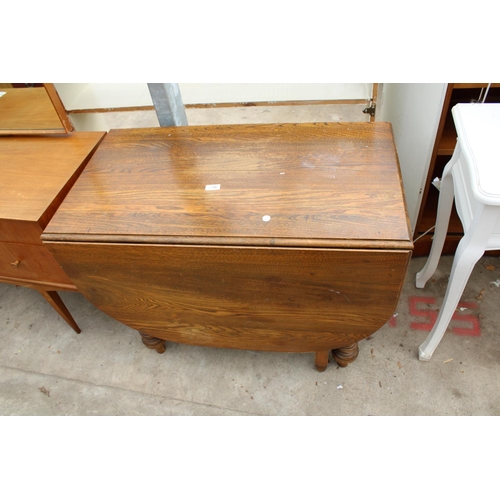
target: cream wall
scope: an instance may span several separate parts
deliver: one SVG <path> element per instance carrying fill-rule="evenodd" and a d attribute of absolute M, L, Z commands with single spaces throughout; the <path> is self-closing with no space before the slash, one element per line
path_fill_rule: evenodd
<path fill-rule="evenodd" d="M 443 83 L 385 83 L 379 85 L 376 120 L 392 122 L 403 179 L 411 226 L 414 231 L 419 210 L 447 84 Z M 245 84 L 179 83 L 184 104 L 195 104 L 253 102 L 369 99 L 372 91 L 372 84 L 355 83 L 335 84 L 298 84 L 249 83 Z M 66 110 L 115 108 L 152 106 L 152 101 L 146 83 L 114 84 L 81 83 L 62 84 L 55 84 Z M 72 119 L 78 130 L 109 130 L 111 113 L 94 113 L 90 114 L 73 114 Z M 146 117 L 156 123 L 145 122 L 142 126 L 157 126 L 156 116 Z"/>
<path fill-rule="evenodd" d="M 260 102 L 285 101 L 319 100 L 369 99 L 371 95 L 372 84 L 360 83 L 240 83 L 179 83 L 180 89 L 185 104 L 203 103 Z"/>
<path fill-rule="evenodd" d="M 376 121 L 387 121 L 392 124 L 395 142 L 399 159 L 412 231 L 414 232 L 419 212 L 441 114 L 447 87 L 447 83 L 384 83 L 379 91 Z"/>
<path fill-rule="evenodd" d="M 372 83 L 179 83 L 182 97 L 184 104 L 195 104 L 260 102 L 314 100 L 336 100 L 369 99 L 371 95 Z M 146 83 L 55 83 L 56 88 L 67 110 L 114 108 L 152 106 L 152 100 Z"/>

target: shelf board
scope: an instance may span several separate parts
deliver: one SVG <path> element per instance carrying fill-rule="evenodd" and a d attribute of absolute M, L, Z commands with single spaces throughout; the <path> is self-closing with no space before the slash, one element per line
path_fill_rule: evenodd
<path fill-rule="evenodd" d="M 446 116 L 445 123 L 438 147 L 437 154 L 440 155 L 452 155 L 456 144 L 457 135 L 451 112 L 451 108 L 458 103 L 467 103 L 479 98 L 479 93 L 476 89 L 485 88 L 489 84 L 475 83 L 461 83 L 457 84 L 453 84 L 453 89 L 459 91 L 453 93 L 449 105 Z M 494 92 L 489 92 L 489 97 L 498 100 L 498 89 Z M 500 83 L 493 83 L 490 88 L 500 89 Z"/>
<path fill-rule="evenodd" d="M 432 243 L 432 235 L 427 234 L 420 239 L 414 243 L 414 249 L 412 253 L 412 258 L 429 256 Z M 462 236 L 458 235 L 451 235 L 446 238 L 441 255 L 454 255 Z M 484 253 L 485 256 L 500 256 L 500 251 L 496 250 L 491 250 Z"/>
<path fill-rule="evenodd" d="M 429 255 L 432 243 L 432 236 L 434 235 L 427 234 L 414 243 L 414 249 L 411 257 L 421 257 Z M 453 235 L 447 237 L 443 246 L 442 250 L 441 255 L 453 255 L 460 241 L 461 237 L 460 235 Z"/>
<path fill-rule="evenodd" d="M 439 191 L 432 185 L 429 190 L 422 218 L 418 229 L 417 230 L 415 237 L 417 237 L 435 225 L 439 195 Z M 453 206 L 448 229 L 448 234 L 463 235 L 463 228 L 461 222 L 454 206 Z M 429 234 L 433 234 L 432 230 Z"/>
<path fill-rule="evenodd" d="M 452 155 L 456 145 L 457 135 L 452 116 L 451 117 L 451 113 L 447 118 L 445 124 L 442 135 L 440 140 L 437 155 Z"/>
<path fill-rule="evenodd" d="M 422 235 L 435 225 L 436 220 L 439 192 L 431 183 L 435 177 L 441 177 L 443 170 L 453 154 L 456 146 L 457 136 L 451 110 L 457 103 L 466 103 L 477 102 L 484 93 L 481 89 L 486 89 L 489 83 L 450 83 L 447 88 L 438 131 L 437 141 L 434 145 L 433 153 L 427 177 L 427 181 L 417 223 L 414 240 L 422 236 L 414 245 L 414 256 L 428 255 L 433 237 L 433 230 L 423 236 Z M 443 253 L 454 253 L 459 241 L 463 236 L 463 227 L 454 206 L 453 207 L 444 247 Z M 492 83 L 485 102 L 500 102 L 500 83 Z"/>
<path fill-rule="evenodd" d="M 486 88 L 488 85 L 488 83 L 453 83 L 453 88 L 456 89 L 469 89 L 482 88 Z M 490 88 L 499 87 L 500 87 L 500 83 L 492 83 Z"/>

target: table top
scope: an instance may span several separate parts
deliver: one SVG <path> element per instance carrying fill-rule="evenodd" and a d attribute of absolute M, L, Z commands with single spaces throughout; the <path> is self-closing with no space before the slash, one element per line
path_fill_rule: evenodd
<path fill-rule="evenodd" d="M 55 212 L 54 200 L 61 195 L 85 164 L 85 160 L 97 145 L 105 133 L 101 132 L 75 132 L 67 135 L 39 136 L 4 136 L 0 138 L 0 219 L 6 219 L 39 222 L 51 208 Z"/>
<path fill-rule="evenodd" d="M 390 123 L 311 123 L 303 124 L 202 126 L 112 130 L 107 135 L 46 229 L 43 239 L 52 240 L 270 246 L 400 248 L 408 249 L 412 247 L 399 167 Z"/>
<path fill-rule="evenodd" d="M 470 177 L 470 183 L 474 196 L 483 203 L 491 205 L 500 205 L 500 172 L 498 156 L 497 142 L 500 138 L 500 104 L 494 103 L 485 103 L 481 104 L 457 104 L 451 109 L 462 151 L 466 158 Z"/>

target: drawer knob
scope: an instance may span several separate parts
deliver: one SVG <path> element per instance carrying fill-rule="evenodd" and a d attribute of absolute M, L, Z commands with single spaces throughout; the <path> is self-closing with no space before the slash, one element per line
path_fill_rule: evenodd
<path fill-rule="evenodd" d="M 16 261 L 11 263 L 12 266 L 18 267 L 20 263 L 20 260 L 16 260 Z"/>

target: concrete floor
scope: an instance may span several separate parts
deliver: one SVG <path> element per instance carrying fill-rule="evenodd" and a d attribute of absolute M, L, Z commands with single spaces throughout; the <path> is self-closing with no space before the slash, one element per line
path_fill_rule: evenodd
<path fill-rule="evenodd" d="M 412 260 L 396 314 L 383 328 L 359 344 L 360 354 L 354 363 L 341 370 L 333 360 L 325 373 L 315 371 L 313 354 L 262 353 L 168 344 L 167 351 L 161 355 L 144 347 L 138 333 L 102 313 L 78 293 L 61 293 L 62 297 L 83 332 L 78 336 L 35 290 L 0 283 L 0 415 L 363 415 L 500 415 L 500 336 L 497 331 L 500 308 L 500 259 L 484 256 L 476 266 L 450 328 L 430 362 L 418 361 L 418 347 L 426 337 L 432 320 L 443 298 L 453 257 L 442 257 L 437 273 L 424 291 L 414 287 L 415 274 L 424 266 L 425 257 Z M 348 111 L 314 106 L 305 109 L 270 106 L 267 112 L 265 107 L 211 110 L 188 110 L 189 124 L 244 123 L 267 121 L 333 121 L 337 119 L 355 120 Z M 135 120 L 127 113 L 109 117 L 103 122 L 106 127 L 152 126 L 156 116 L 137 114 Z M 357 111 L 358 121 L 365 121 L 367 116 Z"/>
<path fill-rule="evenodd" d="M 430 362 L 422 362 L 417 359 L 418 347 L 427 336 L 426 325 L 442 302 L 453 257 L 443 257 L 431 283 L 423 291 L 414 287 L 414 277 L 426 259 L 413 258 L 396 314 L 383 328 L 359 344 L 360 352 L 358 359 L 346 368 L 338 368 L 333 360 L 324 373 L 315 371 L 313 354 L 263 353 L 168 344 L 167 351 L 161 355 L 143 346 L 138 333 L 102 313 L 78 293 L 61 293 L 62 297 L 83 331 L 80 335 L 75 334 L 35 290 L 0 283 L 0 414 L 5 415 L 403 415 L 500 415 L 500 336 L 497 331 L 500 297 L 500 260 L 496 257 L 483 257 L 476 267 L 464 293 L 457 315 Z M 455 334 L 461 328 L 467 334 Z"/>

